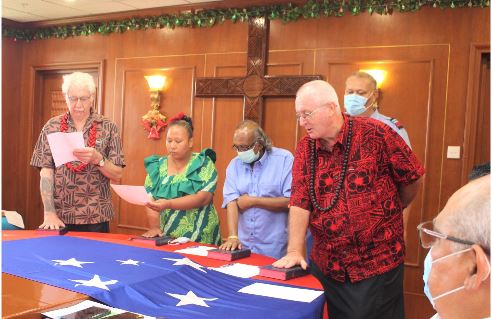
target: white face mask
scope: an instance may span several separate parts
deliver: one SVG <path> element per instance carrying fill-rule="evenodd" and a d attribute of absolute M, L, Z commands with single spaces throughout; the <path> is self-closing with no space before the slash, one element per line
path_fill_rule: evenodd
<path fill-rule="evenodd" d="M 432 246 L 424 261 L 424 272 L 423 276 L 424 284 L 424 293 L 429 300 L 435 310 L 435 301 L 446 296 L 456 292 L 464 289 L 464 285 L 446 292 L 442 293 L 436 297 L 432 297 L 429 287 L 428 281 L 432 266 L 435 263 L 443 260 L 449 257 L 455 256 L 462 253 L 472 250 L 472 248 L 469 248 L 449 254 L 450 255 L 443 256 L 435 260 L 432 260 L 432 254 L 431 256 Z M 490 265 L 488 265 L 489 269 L 489 275 L 490 273 Z M 489 276 L 487 275 L 484 280 Z M 487 262 L 488 264 L 488 259 Z"/>
<path fill-rule="evenodd" d="M 260 154 L 260 152 L 257 153 L 257 155 L 254 151 L 254 147 L 244 152 L 237 152 L 239 158 L 245 163 L 249 164 L 254 162 L 259 158 Z"/>

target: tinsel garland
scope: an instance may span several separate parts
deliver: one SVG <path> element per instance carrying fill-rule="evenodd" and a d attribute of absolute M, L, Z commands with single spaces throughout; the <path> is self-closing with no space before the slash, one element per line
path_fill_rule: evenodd
<path fill-rule="evenodd" d="M 430 6 L 435 8 L 490 7 L 490 0 L 398 0 L 394 1 L 382 0 L 311 0 L 303 5 L 296 5 L 292 3 L 243 8 L 209 9 L 183 12 L 175 14 L 167 14 L 156 16 L 130 18 L 117 21 L 98 22 L 30 29 L 24 28 L 18 28 L 2 25 L 2 33 L 4 37 L 11 38 L 15 41 L 20 40 L 28 41 L 40 39 L 59 38 L 64 38 L 97 34 L 108 35 L 112 33 L 120 33 L 131 30 L 141 30 L 183 27 L 194 28 L 210 27 L 228 20 L 234 22 L 247 22 L 249 18 L 264 16 L 271 20 L 281 20 L 285 23 L 296 21 L 302 18 L 307 19 L 319 18 L 323 16 L 332 16 L 339 17 L 348 13 L 355 15 L 365 12 L 372 14 L 388 15 L 395 11 L 402 12 L 414 12 L 425 6 Z"/>

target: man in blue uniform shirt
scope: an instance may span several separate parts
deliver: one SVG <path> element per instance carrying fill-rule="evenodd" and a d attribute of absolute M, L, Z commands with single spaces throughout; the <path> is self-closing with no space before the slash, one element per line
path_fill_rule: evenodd
<path fill-rule="evenodd" d="M 382 122 L 389 126 L 401 136 L 407 145 L 411 147 L 410 141 L 407 132 L 397 119 L 383 115 L 378 112 L 378 106 L 377 104 L 379 93 L 376 80 L 369 74 L 364 72 L 355 72 L 348 77 L 346 81 L 344 104 L 345 111 L 352 116 L 366 116 Z"/>
<path fill-rule="evenodd" d="M 288 241 L 287 227 L 288 221 L 288 206 L 291 190 L 293 156 L 289 151 L 271 146 L 271 141 L 258 124 L 252 121 L 246 120 L 239 124 L 234 134 L 233 141 L 233 146 L 237 152 L 238 156 L 232 159 L 226 170 L 226 177 L 223 192 L 223 207 L 227 207 L 227 215 L 229 235 L 227 241 L 219 247 L 223 249 L 249 248 L 253 252 L 269 256 L 278 259 L 285 255 Z"/>

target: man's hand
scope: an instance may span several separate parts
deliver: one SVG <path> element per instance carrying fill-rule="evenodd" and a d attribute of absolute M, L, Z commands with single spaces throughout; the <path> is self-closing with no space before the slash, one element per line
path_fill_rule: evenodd
<path fill-rule="evenodd" d="M 226 250 L 231 250 L 242 249 L 242 245 L 238 238 L 227 238 L 229 239 L 218 248 Z"/>
<path fill-rule="evenodd" d="M 237 199 L 237 205 L 241 213 L 242 212 L 246 210 L 255 206 L 255 198 L 257 197 L 248 196 L 250 195 L 246 194 L 241 196 Z"/>
<path fill-rule="evenodd" d="M 157 200 L 152 200 L 148 202 L 145 206 L 155 211 L 159 212 L 163 210 L 171 208 L 170 205 L 170 200 L 164 199 L 159 199 Z"/>
<path fill-rule="evenodd" d="M 83 163 L 85 163 L 98 164 L 101 160 L 103 157 L 96 149 L 89 147 L 86 147 L 82 148 L 78 148 L 73 151 L 73 155 L 80 161 Z"/>
<path fill-rule="evenodd" d="M 45 215 L 43 223 L 43 224 L 40 225 L 39 228 L 46 229 L 59 229 L 65 227 L 65 224 L 60 220 L 56 214 L 50 213 Z"/>
<path fill-rule="evenodd" d="M 146 232 L 141 235 L 143 237 L 151 238 L 154 237 L 158 237 L 162 236 L 162 233 L 159 227 L 157 228 L 152 228 L 150 229 Z"/>
<path fill-rule="evenodd" d="M 281 268 L 290 268 L 297 265 L 300 265 L 302 269 L 306 270 L 308 265 L 303 256 L 303 255 L 295 251 L 294 251 L 287 253 L 284 257 L 278 260 L 272 264 L 274 267 Z"/>

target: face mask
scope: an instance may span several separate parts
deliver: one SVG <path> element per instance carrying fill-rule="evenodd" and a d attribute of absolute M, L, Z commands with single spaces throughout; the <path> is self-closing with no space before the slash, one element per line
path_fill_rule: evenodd
<path fill-rule="evenodd" d="M 432 260 L 432 254 L 431 256 L 432 246 L 424 261 L 424 272 L 423 276 L 424 284 L 424 293 L 429 300 L 435 310 L 435 301 L 441 298 L 453 293 L 464 289 L 464 286 L 462 286 L 441 294 L 433 298 L 429 289 L 428 281 L 432 266 L 435 263 L 443 260 L 449 257 L 455 256 L 473 249 L 469 248 L 456 252 L 450 254 L 439 258 L 435 260 Z M 489 267 L 489 273 L 490 271 L 490 265 Z"/>
<path fill-rule="evenodd" d="M 365 112 L 368 109 L 364 106 L 367 102 L 368 98 L 355 94 L 352 94 L 348 95 L 344 95 L 344 106 L 347 113 L 353 116 L 359 115 Z"/>
<path fill-rule="evenodd" d="M 254 149 L 254 147 L 250 149 L 250 150 L 242 152 L 237 152 L 238 156 L 243 162 L 248 164 L 252 163 L 258 159 L 260 154 L 260 152 L 257 153 L 259 154 L 255 154 Z"/>

